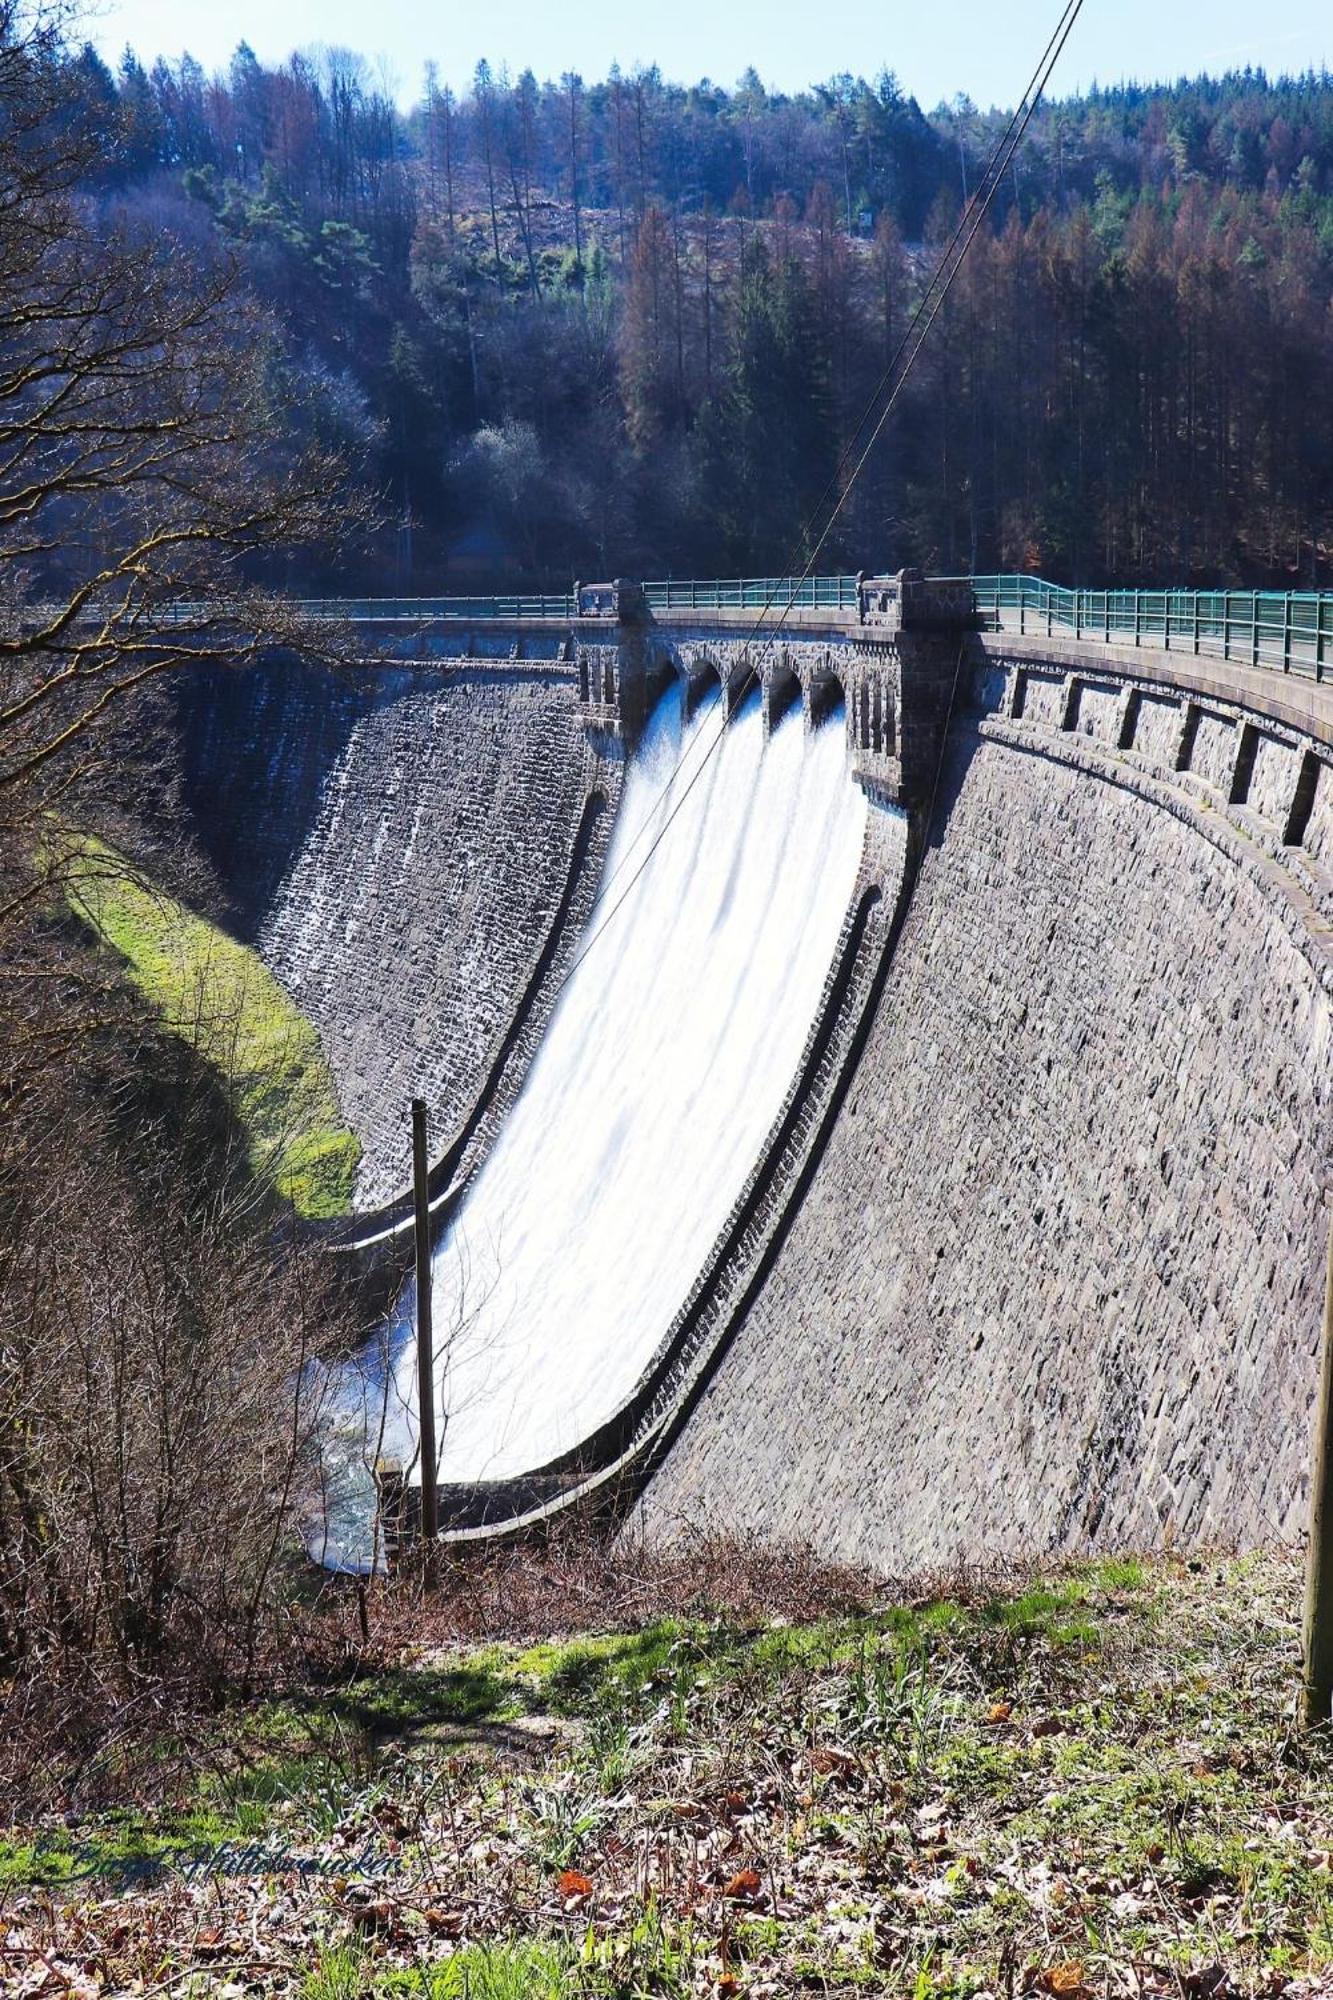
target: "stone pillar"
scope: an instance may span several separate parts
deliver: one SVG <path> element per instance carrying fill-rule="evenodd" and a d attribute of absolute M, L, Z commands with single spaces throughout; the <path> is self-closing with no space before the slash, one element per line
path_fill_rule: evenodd
<path fill-rule="evenodd" d="M 899 803 L 912 812 L 928 810 L 933 799 L 947 729 L 966 667 L 962 654 L 967 642 L 963 634 L 902 633 L 896 641 L 901 667 L 901 710 L 898 720 L 899 759 L 901 770 Z"/>

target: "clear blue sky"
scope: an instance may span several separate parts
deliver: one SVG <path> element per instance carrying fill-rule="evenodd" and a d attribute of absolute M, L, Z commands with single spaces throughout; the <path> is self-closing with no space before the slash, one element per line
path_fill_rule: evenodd
<path fill-rule="evenodd" d="M 314 43 L 344 45 L 383 62 L 396 96 L 414 97 L 425 59 L 437 62 L 442 81 L 462 85 L 481 55 L 516 72 L 528 65 L 543 79 L 572 66 L 592 80 L 612 64 L 657 63 L 671 80 L 733 82 L 749 62 L 773 88 L 792 90 L 844 69 L 871 75 L 887 65 L 927 108 L 963 90 L 983 106 L 1016 100 L 1061 10 L 1055 0 L 781 0 L 671 0 L 662 6 L 629 0 L 468 0 L 432 7 L 408 0 L 118 0 L 94 0 L 86 30 L 112 61 L 129 41 L 145 60 L 189 49 L 208 68 L 220 67 L 243 37 L 267 63 Z M 1288 0 L 1285 6 L 1256 6 L 1253 0 L 1088 0 L 1055 82 L 1059 94 L 1090 80 L 1157 79 L 1251 62 L 1282 71 L 1333 61 L 1333 9 L 1326 0 Z"/>

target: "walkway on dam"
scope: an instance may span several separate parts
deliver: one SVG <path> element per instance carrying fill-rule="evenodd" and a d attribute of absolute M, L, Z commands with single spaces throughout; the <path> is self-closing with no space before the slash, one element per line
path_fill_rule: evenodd
<path fill-rule="evenodd" d="M 302 607 L 309 614 L 389 627 L 447 624 L 560 624 L 641 610 L 658 622 L 744 614 L 762 632 L 764 619 L 814 611 L 838 623 L 879 623 L 895 603 L 905 604 L 904 582 L 927 596 L 966 594 L 982 627 L 1036 637 L 1064 636 L 1105 646 L 1159 649 L 1310 676 L 1321 682 L 1333 667 L 1333 592 L 1064 587 L 1027 574 L 927 578 L 906 570 L 891 576 L 852 575 L 656 581 L 577 586 L 569 593 L 305 600 Z"/>

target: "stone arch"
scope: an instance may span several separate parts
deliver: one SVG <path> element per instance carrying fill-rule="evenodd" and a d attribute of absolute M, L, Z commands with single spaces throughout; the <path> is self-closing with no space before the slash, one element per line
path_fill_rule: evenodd
<path fill-rule="evenodd" d="M 676 688 L 688 689 L 687 678 L 667 652 L 654 653 L 648 662 L 644 678 L 645 694 L 644 715 L 646 720 L 665 696 Z"/>
<path fill-rule="evenodd" d="M 745 700 L 758 691 L 762 697 L 762 679 L 748 653 L 742 653 L 732 665 L 725 679 L 724 688 L 725 711 L 728 719 L 735 714 Z"/>
<path fill-rule="evenodd" d="M 791 708 L 802 705 L 804 696 L 801 680 L 788 655 L 784 653 L 774 664 L 764 682 L 764 711 L 766 728 L 771 731 Z"/>
<path fill-rule="evenodd" d="M 692 716 L 707 697 L 712 686 L 725 693 L 726 679 L 720 665 L 707 654 L 699 653 L 690 658 L 685 668 L 685 694 L 684 713 L 687 720 Z"/>
<path fill-rule="evenodd" d="M 848 701 L 846 686 L 843 677 L 834 667 L 831 658 L 825 657 L 810 675 L 807 700 L 807 709 L 810 728 L 818 727 L 841 706 L 850 712 L 851 705 Z"/>

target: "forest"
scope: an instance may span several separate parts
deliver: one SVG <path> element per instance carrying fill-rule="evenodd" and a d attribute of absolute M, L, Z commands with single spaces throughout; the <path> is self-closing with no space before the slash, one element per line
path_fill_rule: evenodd
<path fill-rule="evenodd" d="M 242 42 L 225 76 L 126 54 L 115 75 L 88 46 L 68 66 L 100 144 L 86 190 L 104 216 L 167 236 L 192 267 L 231 260 L 283 329 L 295 422 L 356 455 L 384 507 L 380 534 L 345 582 L 415 595 L 594 576 L 768 573 L 805 560 L 808 519 L 1005 121 L 962 98 L 925 114 L 889 72 L 838 75 L 796 97 L 770 93 L 752 70 L 734 88 L 670 83 L 655 69 L 544 81 L 479 68 L 461 97 L 426 70 L 419 101 L 403 116 L 359 56 L 327 49 L 266 69 Z M 820 568 L 1032 569 L 1062 582 L 1327 583 L 1333 551 L 1333 89 L 1319 73 L 1274 79 L 1249 70 L 1166 85 L 1126 85 L 1043 106 L 885 435 L 820 556 Z"/>

